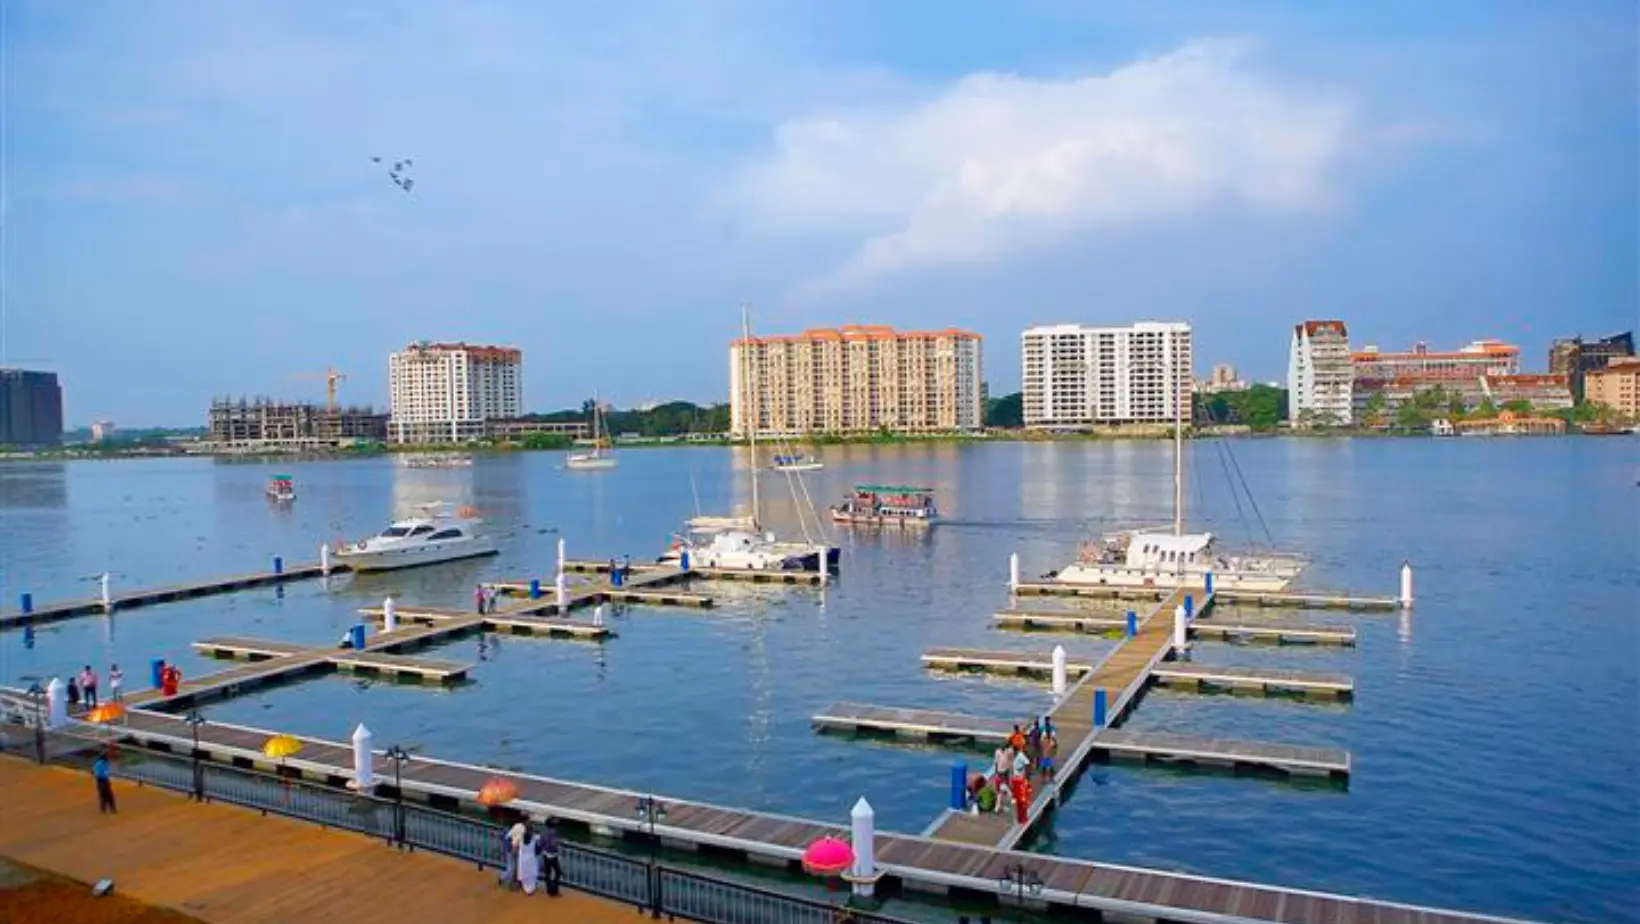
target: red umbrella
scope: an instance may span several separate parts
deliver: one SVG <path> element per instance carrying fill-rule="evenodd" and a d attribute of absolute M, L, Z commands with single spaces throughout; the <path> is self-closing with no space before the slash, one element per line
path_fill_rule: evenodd
<path fill-rule="evenodd" d="M 855 856 L 849 844 L 836 838 L 827 836 L 816 840 L 807 847 L 802 856 L 803 868 L 810 874 L 820 876 L 835 876 L 850 868 L 854 864 Z"/>
<path fill-rule="evenodd" d="M 480 804 L 493 807 L 502 805 L 518 797 L 518 787 L 509 780 L 499 777 L 494 777 L 485 782 L 477 794 L 477 800 Z"/>

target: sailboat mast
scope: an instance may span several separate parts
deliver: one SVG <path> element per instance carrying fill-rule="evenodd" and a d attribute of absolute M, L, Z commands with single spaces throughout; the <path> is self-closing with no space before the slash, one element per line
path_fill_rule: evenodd
<path fill-rule="evenodd" d="M 1177 538 L 1183 535 L 1184 510 L 1184 477 L 1183 430 L 1183 407 L 1186 393 L 1184 384 L 1180 379 L 1177 359 L 1175 355 L 1173 365 L 1172 376 L 1175 393 L 1174 448 L 1174 534 Z"/>
<path fill-rule="evenodd" d="M 748 431 L 749 441 L 752 519 L 754 524 L 760 524 L 760 509 L 757 443 L 756 435 L 760 422 L 760 414 L 752 379 L 754 365 L 751 360 L 751 352 L 749 318 L 749 304 L 744 302 L 741 306 L 742 320 L 742 336 L 741 357 L 743 393 L 748 404 Z"/>

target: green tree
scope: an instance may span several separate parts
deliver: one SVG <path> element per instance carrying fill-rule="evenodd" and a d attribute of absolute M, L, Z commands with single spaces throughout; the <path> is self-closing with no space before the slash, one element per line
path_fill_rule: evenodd
<path fill-rule="evenodd" d="M 520 441 L 522 448 L 529 450 L 559 450 L 569 448 L 572 444 L 571 438 L 563 434 L 547 433 L 532 433 L 524 436 Z"/>
<path fill-rule="evenodd" d="M 1502 410 L 1508 411 L 1520 415 L 1531 415 L 1534 411 L 1533 406 L 1529 400 L 1523 399 L 1516 399 L 1505 402 L 1502 406 Z"/>
<path fill-rule="evenodd" d="M 1023 414 L 1022 393 L 1016 392 L 1000 397 L 987 400 L 984 415 L 984 423 L 985 427 L 1018 428 L 1023 426 Z"/>
<path fill-rule="evenodd" d="M 1416 400 L 1403 402 L 1396 410 L 1396 425 L 1404 429 L 1411 430 L 1427 429 L 1433 417 L 1428 410 L 1420 406 Z"/>
<path fill-rule="evenodd" d="M 1473 419 L 1482 420 L 1492 419 L 1498 417 L 1498 410 L 1495 404 L 1489 399 L 1485 399 L 1467 416 Z"/>

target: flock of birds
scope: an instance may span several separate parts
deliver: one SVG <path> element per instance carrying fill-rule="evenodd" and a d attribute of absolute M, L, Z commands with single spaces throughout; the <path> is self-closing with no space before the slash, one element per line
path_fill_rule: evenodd
<path fill-rule="evenodd" d="M 414 179 L 407 175 L 407 170 L 413 166 L 413 160 L 407 158 L 392 162 L 387 174 L 392 183 L 406 193 L 410 193 L 415 185 Z M 382 156 L 372 156 L 372 162 L 379 165 L 384 163 Z"/>

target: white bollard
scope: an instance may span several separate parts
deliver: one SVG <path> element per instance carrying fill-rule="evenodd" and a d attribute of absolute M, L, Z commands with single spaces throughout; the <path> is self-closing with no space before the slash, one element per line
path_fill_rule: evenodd
<path fill-rule="evenodd" d="M 1009 571 L 1009 586 L 1011 591 L 1017 591 L 1020 584 L 1020 561 L 1018 553 L 1016 552 L 1010 554 Z"/>
<path fill-rule="evenodd" d="M 383 600 L 383 632 L 394 632 L 398 627 L 397 621 L 396 604 L 394 598 L 390 595 Z"/>
<path fill-rule="evenodd" d="M 1062 645 L 1056 645 L 1052 653 L 1052 689 L 1054 697 L 1063 697 L 1067 689 L 1067 659 L 1066 652 Z"/>
<path fill-rule="evenodd" d="M 601 603 L 595 607 L 592 618 L 593 626 L 600 627 L 604 626 L 605 605 Z"/>
<path fill-rule="evenodd" d="M 829 581 L 829 551 L 826 547 L 822 546 L 817 548 L 817 552 L 819 565 L 819 579 L 822 586 L 826 585 Z"/>
<path fill-rule="evenodd" d="M 1176 651 L 1181 653 L 1188 652 L 1188 622 L 1184 608 L 1182 604 L 1175 608 L 1174 621 L 1173 645 Z"/>
<path fill-rule="evenodd" d="M 876 879 L 874 848 L 874 811 L 865 798 L 861 797 L 851 811 L 852 833 L 852 847 L 855 855 L 851 875 L 854 893 L 864 899 L 872 896 Z"/>
<path fill-rule="evenodd" d="M 1399 603 L 1402 608 L 1412 608 L 1414 601 L 1413 569 L 1409 561 L 1404 561 L 1400 573 L 1400 592 Z"/>
<path fill-rule="evenodd" d="M 557 576 L 555 588 L 556 592 L 556 601 L 559 608 L 559 615 L 563 615 L 568 604 L 569 598 L 567 586 L 567 577 L 561 570 Z"/>
<path fill-rule="evenodd" d="M 354 770 L 352 785 L 354 789 L 364 793 L 374 786 L 372 747 L 373 735 L 364 724 L 360 723 L 352 735 Z"/>
<path fill-rule="evenodd" d="M 99 576 L 100 594 L 101 603 L 106 613 L 113 609 L 113 602 L 111 597 L 110 582 L 111 575 L 105 571 Z"/>
<path fill-rule="evenodd" d="M 564 537 L 560 536 L 557 541 L 557 564 L 556 573 L 560 576 L 564 574 L 567 561 L 566 550 L 566 541 Z"/>
<path fill-rule="evenodd" d="M 67 710 L 66 685 L 59 677 L 53 677 L 46 686 L 47 703 L 46 728 L 52 730 L 60 728 L 67 724 L 68 719 Z"/>
<path fill-rule="evenodd" d="M 321 572 L 322 576 L 328 576 L 331 572 L 331 549 L 328 542 L 322 544 L 319 551 L 319 557 Z"/>

